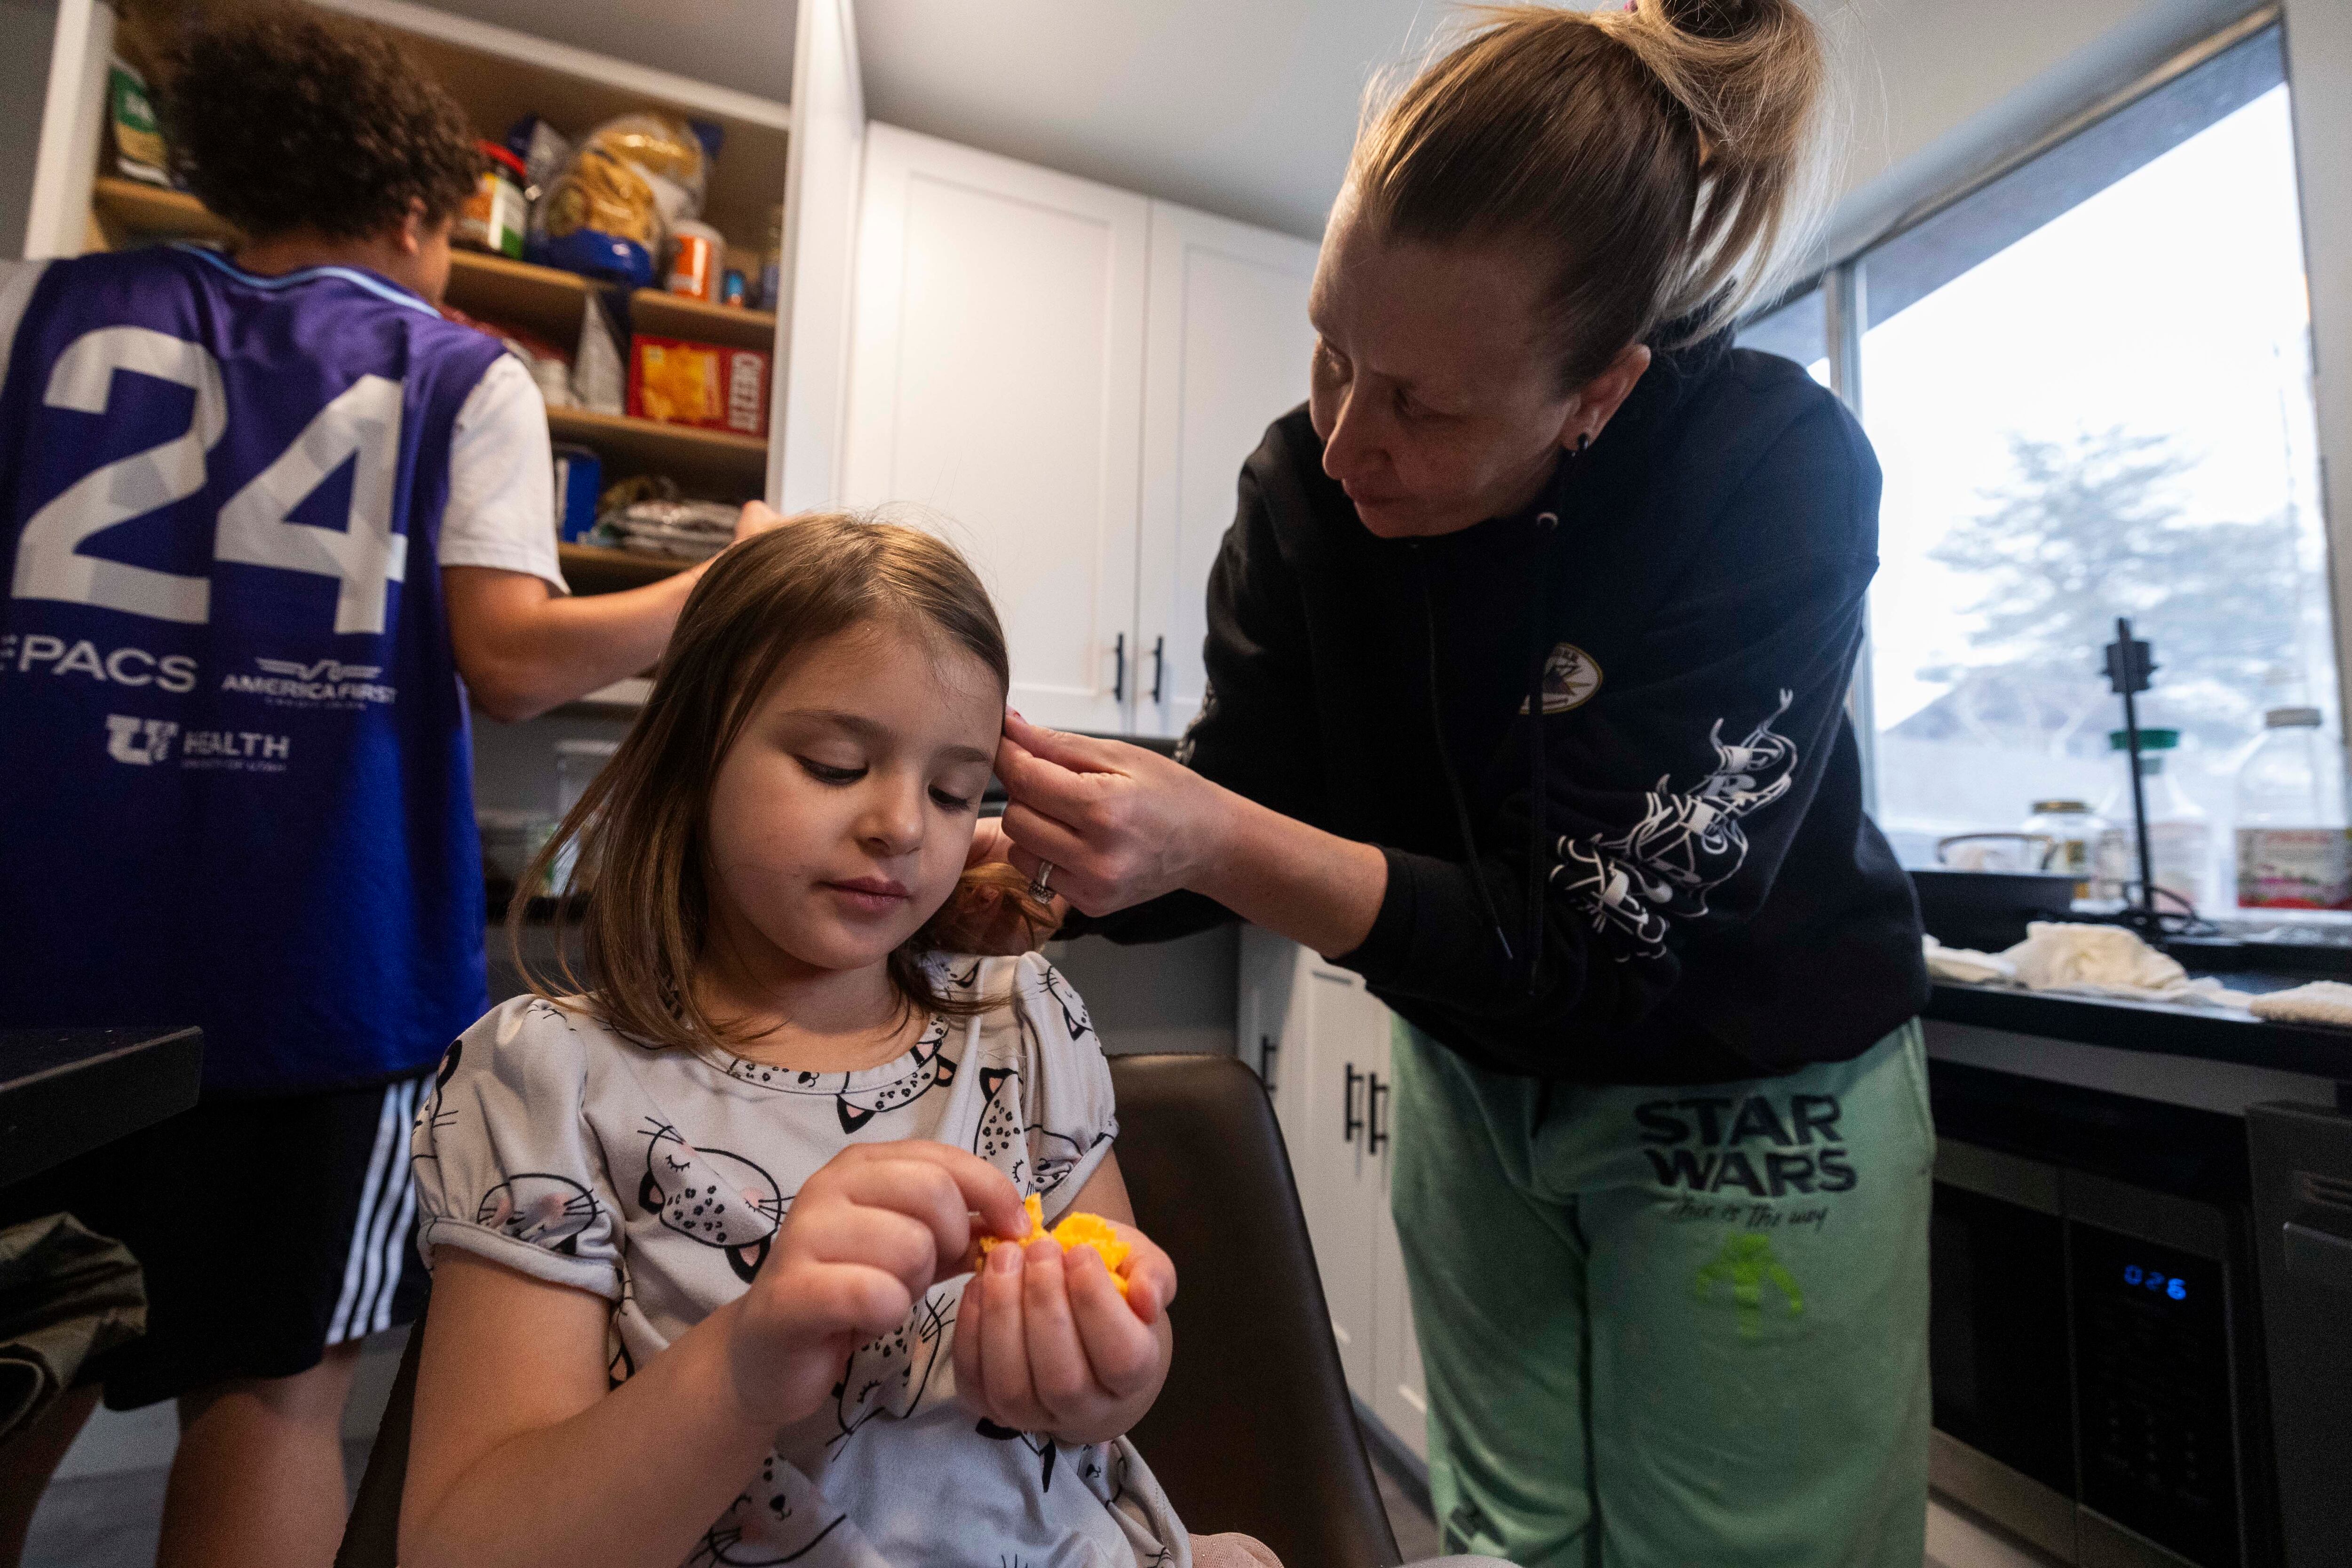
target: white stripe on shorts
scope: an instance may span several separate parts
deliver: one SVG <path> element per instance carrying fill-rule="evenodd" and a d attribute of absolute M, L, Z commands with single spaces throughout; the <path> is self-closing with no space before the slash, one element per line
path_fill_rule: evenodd
<path fill-rule="evenodd" d="M 414 1079 L 388 1085 L 383 1093 L 373 1147 L 347 1254 L 342 1287 L 324 1341 L 330 1347 L 367 1334 L 378 1283 L 388 1271 L 396 1284 L 401 1261 L 394 1258 L 387 1268 L 383 1255 L 393 1214 L 413 1214 L 414 1192 L 407 1155 L 409 1131 L 417 1084 Z M 388 1238 L 391 1247 L 401 1248 L 407 1237 L 404 1224 Z M 383 1315 L 389 1313 L 390 1288 L 383 1289 Z"/>

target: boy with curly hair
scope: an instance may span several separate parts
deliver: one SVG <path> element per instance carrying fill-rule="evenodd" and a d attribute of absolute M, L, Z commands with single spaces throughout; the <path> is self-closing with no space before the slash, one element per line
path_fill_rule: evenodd
<path fill-rule="evenodd" d="M 627 594 L 571 599 L 557 566 L 545 409 L 529 374 L 489 337 L 440 315 L 452 221 L 480 166 L 459 107 L 383 33 L 291 6 L 247 12 L 192 35 L 166 79 L 163 110 L 180 175 L 242 238 L 226 254 L 185 245 L 0 268 L 0 556 L 13 570 L 0 614 L 0 1026 L 200 1023 L 206 1056 L 203 1101 L 194 1111 L 6 1193 L 1 1220 L 64 1210 L 131 1247 L 146 1274 L 150 1331 L 96 1369 L 114 1409 L 176 1398 L 182 1432 L 164 1510 L 163 1562 L 319 1568 L 332 1557 L 345 1512 L 340 1426 L 360 1338 L 413 1318 L 422 1279 L 409 1258 L 415 1201 L 404 1152 L 424 1072 L 487 1005 L 481 866 L 472 809 L 467 700 L 498 720 L 526 718 L 653 664 L 698 570 Z M 92 1405 L 89 1389 L 0 1456 L 0 1563 L 14 1562 L 39 1485 Z M 754 502 L 738 535 L 778 521 Z"/>

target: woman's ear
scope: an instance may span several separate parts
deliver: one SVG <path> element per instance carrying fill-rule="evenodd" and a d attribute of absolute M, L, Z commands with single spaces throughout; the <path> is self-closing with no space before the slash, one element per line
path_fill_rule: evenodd
<path fill-rule="evenodd" d="M 1559 446 L 1575 452 L 1599 436 L 1653 362 L 1649 346 L 1637 342 L 1622 348 L 1603 370 L 1578 389 L 1559 435 Z"/>

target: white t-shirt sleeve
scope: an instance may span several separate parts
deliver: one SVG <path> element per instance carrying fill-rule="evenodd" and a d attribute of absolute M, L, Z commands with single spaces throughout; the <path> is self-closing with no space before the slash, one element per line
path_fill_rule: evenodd
<path fill-rule="evenodd" d="M 551 446 L 543 398 L 526 368 L 510 354 L 502 354 L 491 364 L 461 407 L 452 436 L 449 492 L 439 539 L 439 564 L 478 566 L 527 574 L 547 580 L 559 593 L 569 593 L 558 563 Z"/>
<path fill-rule="evenodd" d="M 1106 1058 L 1084 1004 L 1069 982 L 1041 955 L 1029 952 L 1013 961 L 1011 999 L 1032 1058 L 1026 1065 L 1033 1097 L 1029 1131 L 1034 1186 L 1049 1226 L 1066 1213 L 1095 1172 L 1111 1153 L 1118 1131 L 1114 1089 Z"/>

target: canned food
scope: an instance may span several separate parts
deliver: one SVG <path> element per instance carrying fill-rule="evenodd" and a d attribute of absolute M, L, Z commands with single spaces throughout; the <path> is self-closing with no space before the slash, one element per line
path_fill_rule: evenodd
<path fill-rule="evenodd" d="M 505 147 L 485 141 L 477 143 L 487 163 L 474 191 L 459 212 L 452 232 L 452 239 L 475 248 L 518 258 L 523 254 L 527 205 L 523 190 L 524 167 L 520 160 Z"/>
<path fill-rule="evenodd" d="M 711 226 L 690 220 L 677 223 L 673 229 L 672 257 L 666 286 L 670 292 L 711 302 L 717 301 L 725 246 L 723 237 Z"/>

